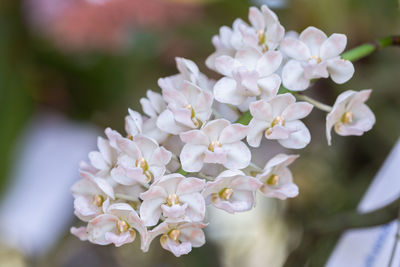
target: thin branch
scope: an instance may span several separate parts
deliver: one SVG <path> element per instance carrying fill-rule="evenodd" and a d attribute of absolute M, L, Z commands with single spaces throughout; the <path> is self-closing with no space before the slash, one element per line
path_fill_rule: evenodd
<path fill-rule="evenodd" d="M 329 113 L 332 109 L 332 107 L 323 103 L 320 102 L 312 98 L 307 96 L 300 93 L 293 93 L 293 94 L 297 99 L 305 101 L 311 104 L 315 107 L 321 110 Z"/>

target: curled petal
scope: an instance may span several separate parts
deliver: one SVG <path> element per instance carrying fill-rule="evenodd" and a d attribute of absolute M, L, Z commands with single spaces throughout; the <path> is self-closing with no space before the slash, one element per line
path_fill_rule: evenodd
<path fill-rule="evenodd" d="M 250 121 L 249 126 L 249 130 L 248 135 L 246 139 L 248 144 L 253 147 L 257 147 L 260 145 L 264 132 L 268 127 L 267 123 L 264 121 L 258 120 L 254 118 Z"/>
<path fill-rule="evenodd" d="M 165 111 L 160 114 L 157 120 L 157 127 L 168 133 L 172 134 L 177 135 L 182 132 L 188 130 L 188 127 L 182 125 L 178 125 L 175 121 L 173 113 L 168 109 L 165 110 Z"/>
<path fill-rule="evenodd" d="M 214 95 L 216 100 L 222 103 L 226 103 L 236 105 L 238 105 L 244 102 L 247 98 L 247 97 L 237 93 L 237 83 L 234 79 L 226 77 L 223 77 L 215 84 L 214 89 Z"/>
<path fill-rule="evenodd" d="M 335 58 L 334 58 L 327 61 L 327 69 L 331 77 L 331 78 L 335 83 L 342 84 L 346 82 L 353 76 L 354 72 L 354 67 L 352 63 L 350 61 L 342 59 L 339 57 Z"/>
<path fill-rule="evenodd" d="M 71 233 L 72 234 L 76 236 L 82 241 L 86 241 L 88 239 L 86 227 L 81 227 L 77 228 L 75 227 L 71 227 L 70 231 Z"/>
<path fill-rule="evenodd" d="M 300 120 L 296 120 L 296 121 L 287 122 L 285 126 L 291 133 L 288 139 L 281 139 L 277 141 L 283 146 L 287 148 L 298 149 L 304 148 L 311 140 L 311 136 L 309 131 L 307 127 Z"/>
<path fill-rule="evenodd" d="M 153 226 L 157 224 L 161 215 L 161 205 L 166 202 L 165 201 L 166 198 L 154 198 L 152 199 L 143 201 L 140 207 L 140 216 L 145 226 Z M 142 197 L 143 193 L 141 196 Z"/>

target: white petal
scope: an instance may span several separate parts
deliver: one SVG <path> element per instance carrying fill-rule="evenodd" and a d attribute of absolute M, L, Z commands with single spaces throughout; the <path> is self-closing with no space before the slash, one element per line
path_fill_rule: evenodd
<path fill-rule="evenodd" d="M 290 105 L 282 112 L 282 116 L 284 117 L 286 121 L 289 121 L 296 120 L 304 118 L 309 115 L 313 108 L 313 105 L 309 103 L 305 102 L 298 102 Z"/>
<path fill-rule="evenodd" d="M 325 41 L 324 41 L 320 48 L 320 56 L 322 60 L 327 59 L 339 56 L 344 50 L 346 46 L 347 42 L 347 37 L 343 34 L 333 34 Z"/>
<path fill-rule="evenodd" d="M 157 127 L 168 133 L 176 135 L 180 133 L 189 129 L 188 127 L 181 125 L 179 125 L 175 122 L 173 113 L 170 110 L 166 109 L 165 111 L 160 114 L 157 120 Z"/>
<path fill-rule="evenodd" d="M 338 58 L 331 59 L 327 61 L 327 69 L 331 77 L 331 78 L 335 83 L 342 84 L 346 82 L 353 76 L 354 72 L 354 67 L 352 63 L 350 61 L 342 59 L 340 57 L 336 57 Z"/>
<path fill-rule="evenodd" d="M 305 78 L 304 74 L 304 70 L 300 62 L 294 60 L 290 60 L 283 68 L 282 73 L 282 82 L 285 87 L 291 90 L 296 91 L 302 91 L 308 88 L 310 84 L 309 80 Z"/>
<path fill-rule="evenodd" d="M 261 29 L 264 30 L 265 26 L 264 16 L 262 12 L 259 9 L 255 7 L 250 7 L 249 9 L 249 13 L 248 18 L 253 27 L 257 30 Z"/>
<path fill-rule="evenodd" d="M 238 105 L 245 101 L 247 97 L 237 93 L 237 84 L 235 80 L 231 78 L 224 77 L 221 79 L 215 84 L 214 89 L 214 96 L 216 100 L 222 103 L 226 103 L 236 105 Z"/>
<path fill-rule="evenodd" d="M 202 130 L 208 137 L 210 141 L 215 141 L 219 140 L 221 132 L 222 132 L 224 128 L 228 127 L 230 124 L 230 122 L 228 120 L 224 119 L 217 119 L 209 122 L 202 128 Z"/>
<path fill-rule="evenodd" d="M 181 139 L 184 143 L 196 145 L 201 145 L 208 146 L 208 145 L 210 141 L 208 137 L 203 131 L 197 130 L 192 130 L 190 131 L 184 132 L 179 135 Z"/>
<path fill-rule="evenodd" d="M 276 74 L 272 74 L 272 75 L 259 79 L 257 83 L 261 90 L 262 90 L 261 95 L 262 99 L 268 99 L 277 95 L 279 88 L 281 84 L 281 78 Z"/>
<path fill-rule="evenodd" d="M 253 147 L 257 147 L 260 145 L 264 132 L 268 127 L 268 125 L 266 121 L 264 121 L 258 120 L 254 118 L 250 121 L 249 126 L 249 130 L 248 134 L 247 139 L 246 138 L 248 144 Z"/>
<path fill-rule="evenodd" d="M 223 144 L 231 143 L 239 141 L 246 137 L 248 131 L 248 127 L 244 125 L 235 123 L 224 128 L 220 134 L 219 139 L 219 141 Z"/>
<path fill-rule="evenodd" d="M 228 169 L 242 169 L 248 166 L 250 162 L 251 158 L 251 153 L 248 147 L 242 142 L 236 142 L 234 143 L 228 144 L 224 144 L 223 148 L 227 153 L 227 161 L 222 165 Z"/>
<path fill-rule="evenodd" d="M 310 49 L 311 55 L 319 56 L 320 54 L 320 48 L 321 46 L 327 38 L 326 34 L 320 30 L 314 27 L 311 26 L 307 28 L 299 35 L 299 40 L 305 43 L 308 47 Z"/>
<path fill-rule="evenodd" d="M 286 37 L 281 43 L 280 47 L 281 51 L 289 57 L 294 59 L 297 60 L 303 61 L 308 60 L 311 56 L 310 50 L 309 49 L 306 45 L 306 44 L 297 39 L 290 37 Z"/>
<path fill-rule="evenodd" d="M 188 207 L 186 211 L 187 216 L 189 217 L 191 221 L 195 222 L 199 222 L 203 220 L 205 216 L 205 201 L 203 197 L 200 193 L 194 193 L 192 194 L 188 194 L 179 196 L 180 201 L 188 205 Z"/>
<path fill-rule="evenodd" d="M 207 146 L 186 144 L 183 148 L 180 155 L 181 165 L 182 163 L 182 169 L 188 172 L 195 172 L 200 171 L 203 165 L 204 155 L 204 151 L 208 148 L 206 147 Z"/>
<path fill-rule="evenodd" d="M 263 77 L 271 75 L 273 73 L 279 68 L 282 61 L 282 54 L 278 51 L 269 51 L 264 54 L 261 57 L 257 62 L 256 70 L 258 71 L 260 76 Z"/>
<path fill-rule="evenodd" d="M 286 128 L 291 131 L 291 133 L 288 139 L 278 140 L 279 143 L 283 146 L 287 148 L 295 149 L 299 149 L 303 148 L 310 142 L 311 138 L 310 133 L 308 129 L 304 124 L 304 123 L 299 120 L 296 121 L 286 122 L 285 128 Z"/>

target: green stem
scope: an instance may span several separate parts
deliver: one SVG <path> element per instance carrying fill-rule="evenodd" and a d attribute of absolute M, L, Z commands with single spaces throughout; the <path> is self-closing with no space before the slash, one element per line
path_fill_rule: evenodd
<path fill-rule="evenodd" d="M 342 58 L 347 60 L 354 61 L 355 61 L 362 58 L 367 56 L 378 50 L 389 46 L 396 45 L 400 45 L 400 36 L 388 36 L 390 37 L 385 37 L 371 43 L 364 44 L 347 51 L 341 55 Z"/>

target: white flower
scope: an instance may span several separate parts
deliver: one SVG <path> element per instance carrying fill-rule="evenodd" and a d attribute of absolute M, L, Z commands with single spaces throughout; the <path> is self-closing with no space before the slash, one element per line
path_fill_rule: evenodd
<path fill-rule="evenodd" d="M 215 65 L 218 72 L 225 76 L 218 81 L 214 87 L 214 95 L 216 100 L 220 102 L 236 105 L 239 105 L 245 102 L 250 97 L 259 96 L 266 98 L 276 95 L 281 83 L 280 77 L 274 73 L 280 66 L 282 59 L 281 53 L 277 51 L 270 51 L 263 54 L 253 48 L 251 48 L 244 50 L 240 50 L 236 53 L 235 58 L 228 56 L 220 56 L 215 60 Z"/>
<path fill-rule="evenodd" d="M 168 89 L 172 89 L 179 90 L 183 85 L 184 81 L 190 82 L 198 86 L 204 90 L 211 90 L 212 85 L 212 81 L 209 80 L 204 74 L 200 72 L 197 66 L 193 61 L 183 58 L 175 57 L 176 61 L 177 67 L 180 73 L 175 75 L 164 78 L 160 78 L 158 81 L 158 85 L 164 90 Z"/>
<path fill-rule="evenodd" d="M 296 102 L 295 97 L 291 94 L 285 93 L 268 100 L 261 100 L 251 103 L 250 108 L 250 112 L 253 117 L 249 124 L 249 130 L 247 138 L 248 144 L 253 147 L 257 147 L 260 145 L 263 134 L 267 139 L 275 139 L 283 146 L 287 148 L 299 149 L 304 147 L 309 143 L 311 139 L 309 131 L 305 125 L 300 120 L 308 115 L 314 106 L 306 102 Z"/>
<path fill-rule="evenodd" d="M 140 208 L 140 215 L 146 226 L 152 226 L 157 224 L 160 218 L 161 214 L 167 218 L 166 222 L 178 222 L 182 221 L 195 222 L 203 221 L 205 214 L 205 204 L 204 199 L 200 193 L 203 190 L 205 181 L 197 178 L 187 178 L 179 174 L 175 173 L 163 177 L 155 183 L 152 184 L 148 191 L 141 194 L 141 198 L 143 202 Z"/>
<path fill-rule="evenodd" d="M 169 162 L 171 158 L 171 153 L 163 147 L 160 147 L 154 139 L 141 135 L 136 135 L 131 139 L 119 137 L 116 142 L 121 153 L 118 157 L 117 165 L 111 172 L 112 178 L 121 185 L 133 185 L 137 183 L 146 184 L 153 180 L 156 180 L 165 174 L 166 166 Z"/>
<path fill-rule="evenodd" d="M 297 185 L 293 183 L 293 178 L 291 172 L 287 166 L 289 165 L 298 158 L 298 155 L 294 155 L 278 154 L 270 160 L 266 164 L 262 172 L 256 176 L 263 184 L 259 189 L 265 196 L 270 197 L 278 198 L 283 200 L 287 198 L 292 198 L 297 196 L 299 191 Z"/>
<path fill-rule="evenodd" d="M 90 161 L 91 165 L 98 170 L 98 171 L 97 175 L 101 176 L 105 176 L 111 172 L 111 171 L 114 167 L 117 161 L 118 157 L 118 153 L 117 149 L 112 146 L 111 147 L 110 141 L 105 139 L 101 137 L 98 137 L 97 144 L 99 151 L 94 151 L 90 152 L 88 156 Z M 108 130 L 106 130 L 106 135 L 108 132 Z"/>
<path fill-rule="evenodd" d="M 331 143 L 331 129 L 333 126 L 337 134 L 344 136 L 352 135 L 361 136 L 365 132 L 370 130 L 375 123 L 375 117 L 373 113 L 365 103 L 368 99 L 372 91 L 373 90 L 363 90 L 359 92 L 348 90 L 339 95 L 332 109 L 327 116 L 326 123 L 326 133 L 329 146 Z"/>
<path fill-rule="evenodd" d="M 257 179 L 246 175 L 242 172 L 238 170 L 226 170 L 216 177 L 216 180 L 211 182 L 207 182 L 206 186 L 203 192 L 203 194 L 207 204 L 211 203 L 216 207 L 224 210 L 230 213 L 247 211 L 255 206 L 255 191 L 263 184 Z"/>
<path fill-rule="evenodd" d="M 216 70 L 215 65 L 215 60 L 220 56 L 225 55 L 233 57 L 238 49 L 243 47 L 242 42 L 243 44 L 243 38 L 239 30 L 239 25 L 243 24 L 247 24 L 240 19 L 236 19 L 233 24 L 232 29 L 226 26 L 222 26 L 219 31 L 219 35 L 213 35 L 212 42 L 216 50 L 213 54 L 212 54 L 206 59 L 206 63 L 207 67 L 213 70 Z"/>
<path fill-rule="evenodd" d="M 244 45 L 256 48 L 263 53 L 277 49 L 280 43 L 283 38 L 285 33 L 285 29 L 280 23 L 278 18 L 276 14 L 265 5 L 261 6 L 261 10 L 255 7 L 250 7 L 248 17 L 251 24 L 250 27 L 244 24 L 239 25 L 239 28 L 243 37 L 243 41 Z"/>
<path fill-rule="evenodd" d="M 74 212 L 77 217 L 83 221 L 88 221 L 92 219 L 106 210 L 108 206 L 110 201 L 108 195 L 103 192 L 97 185 L 95 182 L 88 179 L 81 179 L 74 183 L 74 184 L 71 188 L 72 193 L 75 199 L 74 202 Z"/>
<path fill-rule="evenodd" d="M 201 170 L 204 163 L 218 163 L 229 169 L 241 169 L 246 167 L 250 164 L 251 155 L 250 151 L 246 145 L 241 141 L 247 134 L 247 127 L 240 124 L 230 124 L 230 122 L 224 119 L 219 119 L 208 122 L 201 130 L 193 130 L 180 134 L 181 139 L 185 144 L 181 152 L 180 157 L 183 170 L 190 172 L 196 172 Z"/>
<path fill-rule="evenodd" d="M 210 118 L 212 111 L 213 96 L 210 92 L 203 90 L 198 86 L 193 83 L 186 81 L 184 81 L 181 88 L 179 90 L 168 88 L 162 90 L 163 97 L 168 104 L 168 108 L 163 112 L 160 115 L 157 120 L 157 126 L 164 131 L 173 134 L 178 134 L 181 132 L 198 128 Z"/>
<path fill-rule="evenodd" d="M 345 83 L 354 75 L 354 69 L 353 65 L 350 61 L 342 59 L 340 55 L 344 50 L 346 46 L 347 40 L 346 36 L 342 34 L 332 34 L 329 38 L 320 30 L 314 27 L 309 27 L 300 34 L 299 39 L 288 37 L 281 42 L 281 48 L 282 52 L 292 58 L 284 67 L 282 73 L 282 81 L 284 86 L 291 90 L 300 91 L 309 88 L 310 80 L 318 78 L 327 78 L 330 76 L 333 81 L 339 84 Z"/>
<path fill-rule="evenodd" d="M 176 224 L 170 224 L 163 222 L 149 232 L 149 237 L 147 242 L 147 246 L 143 249 L 146 253 L 150 244 L 155 237 L 162 235 L 160 239 L 161 246 L 172 253 L 177 257 L 187 254 L 192 250 L 192 247 L 201 247 L 205 242 L 205 237 L 204 233 L 202 229 L 207 225 L 203 223 L 187 223 L 187 222 Z"/>
<path fill-rule="evenodd" d="M 102 214 L 91 220 L 86 228 L 88 240 L 93 243 L 101 245 L 107 245 L 112 243 L 118 247 L 124 244 L 134 242 L 136 235 L 136 231 L 138 231 L 140 235 L 142 247 L 145 246 L 147 239 L 147 230 L 143 223 L 133 208 L 129 205 L 125 203 L 117 203 L 110 206 L 109 207 L 106 214 Z"/>

